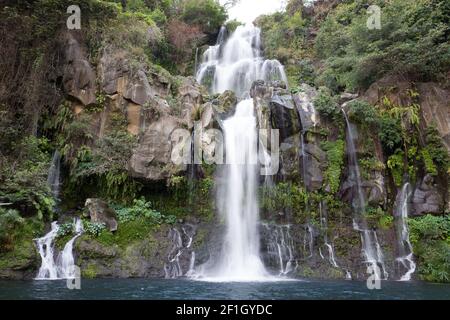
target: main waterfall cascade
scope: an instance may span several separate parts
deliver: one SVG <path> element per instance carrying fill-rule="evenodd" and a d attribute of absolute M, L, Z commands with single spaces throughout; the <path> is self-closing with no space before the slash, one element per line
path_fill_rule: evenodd
<path fill-rule="evenodd" d="M 399 256 L 396 260 L 405 268 L 406 272 L 400 279 L 402 281 L 407 281 L 411 280 L 412 275 L 416 269 L 416 265 L 413 258 L 413 253 L 412 246 L 409 239 L 409 231 L 407 223 L 409 208 L 408 204 L 410 200 L 412 193 L 411 187 L 409 183 L 405 183 L 397 199 L 396 208 L 394 213 L 395 219 L 395 225 L 397 233 L 398 247 Z"/>
<path fill-rule="evenodd" d="M 236 31 L 227 39 L 227 33 L 226 28 L 221 28 L 216 45 L 211 47 L 203 54 L 203 61 L 197 73 L 198 82 L 208 87 L 211 93 L 221 93 L 227 90 L 233 90 L 237 97 L 243 99 L 238 103 L 234 116 L 224 121 L 223 125 L 226 151 L 226 164 L 224 168 L 226 180 L 219 188 L 218 194 L 224 201 L 225 205 L 220 211 L 226 222 L 226 228 L 222 251 L 218 260 L 198 269 L 199 277 L 216 281 L 255 281 L 268 279 L 268 274 L 260 257 L 259 220 L 259 210 L 257 202 L 258 172 L 258 138 L 253 100 L 249 98 L 249 91 L 254 81 L 259 80 L 271 81 L 280 80 L 287 82 L 287 78 L 281 63 L 275 60 L 264 60 L 261 53 L 261 46 L 260 29 L 250 24 L 237 27 Z"/>
<path fill-rule="evenodd" d="M 278 60 L 264 60 L 261 51 L 261 42 L 260 29 L 250 24 L 237 27 L 236 31 L 227 39 L 227 32 L 225 27 L 222 27 L 218 37 L 216 45 L 208 48 L 203 55 L 203 61 L 200 66 L 196 77 L 198 82 L 209 88 L 211 93 L 222 93 L 227 90 L 233 90 L 237 97 L 244 98 L 247 96 L 254 81 L 259 80 L 271 81 L 280 80 L 288 83 L 283 65 Z"/>
<path fill-rule="evenodd" d="M 377 279 L 388 279 L 388 274 L 385 267 L 384 259 L 381 247 L 379 244 L 377 235 L 375 230 L 369 230 L 364 216 L 366 208 L 366 202 L 362 187 L 361 175 L 358 161 L 355 143 L 356 135 L 357 135 L 355 126 L 350 122 L 346 113 L 343 108 L 342 112 L 343 112 L 347 127 L 347 149 L 348 157 L 349 179 L 356 188 L 357 197 L 353 197 L 354 219 L 353 218 L 354 229 L 361 233 L 362 252 L 365 258 L 365 263 L 372 267 Z M 384 274 L 382 278 L 381 272 Z"/>

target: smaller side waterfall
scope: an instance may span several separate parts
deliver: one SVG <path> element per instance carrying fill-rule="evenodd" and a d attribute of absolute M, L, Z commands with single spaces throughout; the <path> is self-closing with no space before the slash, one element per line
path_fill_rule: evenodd
<path fill-rule="evenodd" d="M 305 231 L 303 239 L 303 249 L 305 257 L 306 258 L 308 259 L 313 257 L 314 253 L 314 242 L 313 233 L 314 231 L 312 227 L 308 224 L 305 227 Z M 306 252 L 309 252 L 309 255 L 307 256 L 306 257 Z"/>
<path fill-rule="evenodd" d="M 59 257 L 58 262 L 58 274 L 59 278 L 66 279 L 72 279 L 76 277 L 75 270 L 75 263 L 73 253 L 73 245 L 76 239 L 81 236 L 84 231 L 83 229 L 82 220 L 77 217 L 74 221 L 75 236 L 67 242 L 64 248 Z"/>
<path fill-rule="evenodd" d="M 278 265 L 279 271 L 280 276 L 289 274 L 297 269 L 298 265 L 294 255 L 294 242 L 291 236 L 290 231 L 290 225 L 283 225 L 265 224 L 263 223 L 262 225 L 266 230 L 268 234 L 267 240 L 267 253 L 270 260 L 274 263 Z"/>
<path fill-rule="evenodd" d="M 168 279 L 175 279 L 183 276 L 194 277 L 195 275 L 194 266 L 195 268 L 195 253 L 191 248 L 193 243 L 193 239 L 195 234 L 195 229 L 192 225 L 186 224 L 181 227 L 181 232 L 176 228 L 172 228 L 169 233 L 169 240 L 171 241 L 172 245 L 168 255 L 167 261 L 164 266 L 165 278 Z M 180 260 L 184 253 L 190 250 L 192 250 L 190 258 L 189 268 L 186 274 L 183 272 Z"/>
<path fill-rule="evenodd" d="M 339 268 L 335 258 L 334 249 L 332 245 L 328 241 L 328 232 L 327 234 L 328 227 L 327 212 L 326 207 L 323 202 L 320 202 L 319 205 L 320 221 L 321 227 L 324 231 L 324 244 L 327 249 L 329 257 L 328 259 L 331 265 L 336 268 Z"/>
<path fill-rule="evenodd" d="M 56 221 L 51 224 L 51 231 L 41 238 L 35 239 L 36 245 L 41 258 L 41 266 L 35 279 L 40 280 L 72 279 L 76 276 L 75 271 L 75 263 L 73 253 L 73 245 L 76 239 L 84 232 L 81 219 L 77 218 L 74 222 L 74 228 L 75 236 L 67 242 L 63 250 L 60 254 L 59 254 L 55 264 L 55 249 L 54 247 L 56 238 L 60 227 Z"/>
<path fill-rule="evenodd" d="M 35 279 L 40 280 L 48 279 L 49 280 L 53 280 L 58 279 L 58 274 L 57 267 L 54 260 L 54 241 L 58 233 L 59 227 L 57 222 L 53 222 L 51 225 L 51 231 L 41 238 L 35 239 L 36 244 L 41 258 L 41 266 Z"/>
<path fill-rule="evenodd" d="M 384 279 L 388 279 L 388 274 L 386 271 L 382 250 L 379 244 L 377 235 L 375 230 L 369 230 L 365 216 L 366 206 L 366 200 L 363 191 L 360 170 L 355 143 L 357 136 L 356 127 L 350 121 L 344 109 L 342 109 L 347 127 L 347 147 L 349 174 L 348 178 L 356 195 L 353 199 L 352 205 L 354 209 L 353 225 L 355 230 L 361 233 L 362 252 L 365 259 L 364 263 L 372 267 L 377 279 L 382 279 L 381 272 L 383 273 Z"/>
<path fill-rule="evenodd" d="M 58 200 L 60 191 L 60 176 L 61 158 L 60 153 L 56 150 L 53 155 L 51 164 L 49 169 L 47 181 L 53 196 L 55 200 Z"/>
<path fill-rule="evenodd" d="M 174 279 L 182 276 L 183 275 L 179 260 L 182 253 L 183 246 L 180 232 L 176 228 L 172 228 L 169 233 L 169 238 L 172 243 L 172 248 L 169 253 L 168 258 L 168 262 L 164 265 L 165 277 L 167 279 Z"/>
<path fill-rule="evenodd" d="M 408 203 L 412 194 L 410 183 L 406 183 L 403 187 L 401 192 L 397 198 L 396 208 L 394 213 L 395 217 L 395 223 L 397 234 L 398 248 L 399 252 L 399 256 L 396 260 L 405 268 L 406 272 L 400 279 L 400 281 L 410 281 L 412 275 L 416 269 L 416 265 L 413 259 L 413 253 L 412 246 L 409 239 L 409 231 L 407 223 L 408 216 L 409 210 Z"/>

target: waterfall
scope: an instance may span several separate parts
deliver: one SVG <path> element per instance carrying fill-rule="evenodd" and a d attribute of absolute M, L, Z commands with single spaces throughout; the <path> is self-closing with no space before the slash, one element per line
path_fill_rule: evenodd
<path fill-rule="evenodd" d="M 196 256 L 195 251 L 192 251 L 190 260 L 189 269 L 187 273 L 186 274 L 187 277 L 194 277 L 195 275 L 195 262 Z"/>
<path fill-rule="evenodd" d="M 321 202 L 320 201 L 319 206 L 320 222 L 321 226 L 325 233 L 324 234 L 324 243 L 329 255 L 328 259 L 331 265 L 336 268 L 340 268 L 339 267 L 336 261 L 334 251 L 332 244 L 328 243 L 328 236 L 327 231 L 328 229 L 327 212 L 325 205 Z"/>
<path fill-rule="evenodd" d="M 261 51 L 261 44 L 260 29 L 251 24 L 243 26 L 238 26 L 236 30 L 230 37 L 226 38 L 226 28 L 222 27 L 221 31 L 217 40 L 216 45 L 208 48 L 203 55 L 203 61 L 199 68 L 196 78 L 198 82 L 208 87 L 211 93 L 221 93 L 227 90 L 231 90 L 235 92 L 237 97 L 244 97 L 250 90 L 251 86 L 255 80 L 273 81 L 277 80 L 281 80 L 288 84 L 287 77 L 283 66 L 278 60 L 264 60 Z"/>
<path fill-rule="evenodd" d="M 184 274 L 180 263 L 180 259 L 186 251 L 190 250 L 192 246 L 195 233 L 195 229 L 192 225 L 186 224 L 181 227 L 181 232 L 176 228 L 172 228 L 169 232 L 169 239 L 172 244 L 172 246 L 169 251 L 167 261 L 164 266 L 165 278 L 168 279 L 175 279 L 181 277 L 185 275 L 191 277 L 197 276 L 194 269 L 195 263 L 195 252 L 191 250 L 191 255 L 189 267 L 189 270 Z"/>
<path fill-rule="evenodd" d="M 48 174 L 47 183 L 49 185 L 53 198 L 57 201 L 59 197 L 60 189 L 60 168 L 61 158 L 60 153 L 56 150 L 53 155 L 51 164 L 49 170 Z"/>
<path fill-rule="evenodd" d="M 308 189 L 309 180 L 308 182 L 307 180 L 307 167 L 308 163 L 307 154 L 305 148 L 306 148 L 305 141 L 305 136 L 306 132 L 304 131 L 300 132 L 301 148 L 302 168 L 303 182 L 306 192 Z"/>
<path fill-rule="evenodd" d="M 182 276 L 183 274 L 180 264 L 179 259 L 183 251 L 183 245 L 181 235 L 179 231 L 175 227 L 169 231 L 169 237 L 172 242 L 172 248 L 169 253 L 168 258 L 168 262 L 164 265 L 165 277 L 167 279 L 174 279 Z"/>
<path fill-rule="evenodd" d="M 65 246 L 59 257 L 58 262 L 58 274 L 59 278 L 66 279 L 72 279 L 76 277 L 75 270 L 75 263 L 73 253 L 73 245 L 76 239 L 81 236 L 84 231 L 83 229 L 82 220 L 77 217 L 74 221 L 75 236 L 68 241 Z"/>
<path fill-rule="evenodd" d="M 342 108 L 347 127 L 347 133 L 346 137 L 347 141 L 348 166 L 349 170 L 349 175 L 348 179 L 352 183 L 356 190 L 356 197 L 353 197 L 354 218 L 353 221 L 354 229 L 361 233 L 362 251 L 363 255 L 365 258 L 365 263 L 373 267 L 373 270 L 377 279 L 382 279 L 381 275 L 378 271 L 382 271 L 385 279 L 387 279 L 388 275 L 385 268 L 384 259 L 381 247 L 379 244 L 377 235 L 375 230 L 369 230 L 365 216 L 366 202 L 362 187 L 362 183 L 355 142 L 357 133 L 356 132 L 356 128 L 349 120 L 346 112 Z"/>
<path fill-rule="evenodd" d="M 78 218 L 74 220 L 74 226 L 75 236 L 67 242 L 63 250 L 59 255 L 56 264 L 54 257 L 55 257 L 54 244 L 56 238 L 60 227 L 56 221 L 51 224 L 51 231 L 41 238 L 34 239 L 41 258 L 41 266 L 35 279 L 40 280 L 72 279 L 76 276 L 74 267 L 75 263 L 73 255 L 73 245 L 76 239 L 84 232 L 81 219 Z"/>
<path fill-rule="evenodd" d="M 282 64 L 275 60 L 264 60 L 262 56 L 260 30 L 251 23 L 244 26 L 238 26 L 236 30 L 231 36 L 227 35 L 226 28 L 222 27 L 215 46 L 210 46 L 203 55 L 203 60 L 197 73 L 197 81 L 209 88 L 210 93 L 221 93 L 227 90 L 233 90 L 237 97 L 243 99 L 238 103 L 234 116 L 224 121 L 223 126 L 225 140 L 226 162 L 223 168 L 224 172 L 225 182 L 219 186 L 218 194 L 225 205 L 219 210 L 225 220 L 226 226 L 224 241 L 219 261 L 212 262 L 212 266 L 202 271 L 203 278 L 211 278 L 217 281 L 248 281 L 266 279 L 267 273 L 260 257 L 259 220 L 259 210 L 257 202 L 257 195 L 258 151 L 257 145 L 258 139 L 253 100 L 248 98 L 250 89 L 254 81 L 259 80 L 272 81 L 283 80 L 287 83 L 287 78 Z"/>
<path fill-rule="evenodd" d="M 45 280 L 43 279 L 52 280 L 58 279 L 58 270 L 54 260 L 54 241 L 58 233 L 59 227 L 57 222 L 53 222 L 51 225 L 51 231 L 41 238 L 34 239 L 38 249 L 41 259 L 41 266 L 35 279 L 40 280 Z"/>
<path fill-rule="evenodd" d="M 290 233 L 291 225 L 284 225 L 262 224 L 268 233 L 267 242 L 267 252 L 270 259 L 278 265 L 279 271 L 280 276 L 288 274 L 296 270 L 298 266 L 297 261 L 294 256 L 294 241 Z"/>
<path fill-rule="evenodd" d="M 305 226 L 305 231 L 303 239 L 303 248 L 305 255 L 306 258 L 310 258 L 313 257 L 313 252 L 314 254 L 313 247 L 314 249 L 313 242 L 313 230 L 312 228 L 309 224 Z M 307 256 L 306 257 L 306 252 L 309 251 L 309 255 Z"/>
<path fill-rule="evenodd" d="M 409 211 L 408 203 L 412 194 L 411 187 L 409 183 L 405 183 L 400 194 L 397 200 L 396 208 L 394 214 L 396 219 L 395 223 L 397 234 L 399 256 L 396 260 L 401 263 L 401 265 L 408 271 L 399 279 L 402 281 L 410 281 L 412 275 L 416 269 L 416 265 L 413 259 L 413 253 L 412 246 L 409 239 L 409 231 L 407 223 L 408 215 L 408 209 Z"/>
<path fill-rule="evenodd" d="M 257 175 L 258 171 L 257 160 L 257 143 L 256 120 L 253 109 L 253 99 L 248 99 L 240 102 L 237 106 L 235 115 L 224 122 L 224 130 L 226 150 L 225 184 L 220 186 L 219 194 L 225 201 L 224 215 L 226 223 L 226 230 L 221 259 L 219 266 L 210 276 L 226 279 L 244 281 L 261 279 L 267 273 L 259 256 L 258 209 L 256 196 L 257 192 Z"/>

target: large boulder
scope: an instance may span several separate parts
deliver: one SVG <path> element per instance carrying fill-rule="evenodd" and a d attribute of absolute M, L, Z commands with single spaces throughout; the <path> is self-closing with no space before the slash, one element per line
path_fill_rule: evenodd
<path fill-rule="evenodd" d="M 221 94 L 215 99 L 213 100 L 212 104 L 214 112 L 220 119 L 223 119 L 232 116 L 235 110 L 235 108 L 237 104 L 237 98 L 234 92 L 230 90 L 227 90 Z"/>
<path fill-rule="evenodd" d="M 129 168 L 131 175 L 135 178 L 140 178 L 152 181 L 160 181 L 165 180 L 175 173 L 186 170 L 185 166 L 178 166 L 172 162 L 171 156 L 173 147 L 172 136 L 174 130 L 181 127 L 178 119 L 171 116 L 164 116 L 157 121 L 150 124 L 140 138 L 138 147 L 135 149 L 130 161 Z"/>
<path fill-rule="evenodd" d="M 64 39 L 65 53 L 65 58 L 66 64 L 64 68 L 63 80 L 64 88 L 67 94 L 80 101 L 84 106 L 96 103 L 96 75 L 88 60 L 85 57 L 84 51 L 78 41 L 71 35 L 67 34 Z"/>
<path fill-rule="evenodd" d="M 306 176 L 303 177 L 306 188 L 309 191 L 314 191 L 319 190 L 322 186 L 324 178 L 323 177 L 323 171 L 326 165 L 326 154 L 318 145 L 318 144 L 313 141 L 310 143 L 304 143 L 304 151 L 300 154 L 305 157 L 305 159 L 301 158 L 302 166 L 305 165 L 305 168 L 302 170 Z"/>
<path fill-rule="evenodd" d="M 298 116 L 297 111 L 293 102 L 292 96 L 288 92 L 283 90 L 275 93 L 272 97 L 270 101 L 271 121 L 273 129 L 278 129 L 280 134 L 280 140 L 283 141 L 287 138 L 295 134 L 300 132 L 300 128 Z"/>
<path fill-rule="evenodd" d="M 86 199 L 85 205 L 88 210 L 89 215 L 93 223 L 104 223 L 108 229 L 108 230 L 112 232 L 116 231 L 118 226 L 116 213 L 113 209 L 109 207 L 107 203 L 100 199 Z"/>
<path fill-rule="evenodd" d="M 123 93 L 123 97 L 135 103 L 140 105 L 144 105 L 148 102 L 155 96 L 155 94 L 149 83 L 149 82 L 145 73 L 143 70 L 138 70 L 135 74 L 131 76 L 131 78 L 128 82 L 126 89 Z"/>
<path fill-rule="evenodd" d="M 443 213 L 444 209 L 444 203 L 442 196 L 434 182 L 434 178 L 430 175 L 426 175 L 423 179 L 418 185 L 414 192 L 412 200 L 413 208 L 412 213 L 417 216 L 425 214 L 439 214 Z"/>
<path fill-rule="evenodd" d="M 313 102 L 317 95 L 317 91 L 312 87 L 306 84 L 302 84 L 298 93 L 294 94 L 293 97 L 300 119 L 303 132 L 317 126 L 321 123 L 320 122 L 319 116 L 315 109 Z"/>

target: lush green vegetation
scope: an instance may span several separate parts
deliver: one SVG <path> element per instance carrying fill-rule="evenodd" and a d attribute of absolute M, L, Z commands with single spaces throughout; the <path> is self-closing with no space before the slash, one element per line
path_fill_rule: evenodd
<path fill-rule="evenodd" d="M 426 215 L 426 216 L 409 220 L 410 234 L 410 238 L 414 248 L 414 253 L 419 260 L 419 273 L 424 280 L 439 282 L 450 282 L 450 216 L 438 216 Z"/>
<path fill-rule="evenodd" d="M 336 9 L 332 11 L 321 25 L 315 44 L 317 55 L 325 61 L 325 67 L 318 78 L 318 82 L 326 85 L 331 89 L 336 91 L 344 89 L 355 90 L 366 88 L 377 79 L 386 74 L 391 73 L 411 76 L 423 79 L 442 79 L 450 61 L 450 54 L 448 38 L 449 32 L 449 5 L 447 0 L 422 0 L 412 3 L 408 0 L 380 1 L 376 0 L 370 1 L 343 1 Z M 381 7 L 381 29 L 368 30 L 366 25 L 368 17 L 367 6 L 371 4 L 375 4 Z"/>
<path fill-rule="evenodd" d="M 320 232 L 319 243 L 326 233 L 344 262 L 351 249 L 360 246 L 358 234 L 351 228 L 351 205 L 344 202 L 346 150 L 341 93 L 359 91 L 361 98 L 345 105 L 349 119 L 358 126 L 358 156 L 362 177 L 367 185 L 375 180 L 374 173 L 383 175 L 389 201 L 382 204 L 371 203 L 365 213 L 369 226 L 387 234 L 393 231 L 393 217 L 390 213 L 395 199 L 395 189 L 401 187 L 407 175 L 412 185 L 417 185 L 426 174 L 433 176 L 442 196 L 448 191 L 449 155 L 437 128 L 424 124 L 418 88 L 413 82 L 436 81 L 445 88 L 450 64 L 449 26 L 450 6 L 446 0 L 368 0 L 342 0 L 335 7 L 322 2 L 318 8 L 305 9 L 301 0 L 289 0 L 286 11 L 260 17 L 256 23 L 262 28 L 265 56 L 279 60 L 286 66 L 291 93 L 297 93 L 302 82 L 318 88 L 318 94 L 313 102 L 321 118 L 321 126 L 309 131 L 307 140 L 319 148 L 317 155 L 324 182 L 316 191 L 308 192 L 299 184 L 298 171 L 285 181 L 274 177 L 275 186 L 260 188 L 260 205 L 263 217 L 282 223 L 310 224 Z M 62 171 L 64 178 L 60 207 L 64 213 L 80 215 L 86 198 L 102 198 L 115 208 L 119 225 L 117 232 L 109 232 L 105 224 L 92 222 L 83 217 L 84 239 L 123 250 L 143 239 L 155 243 L 154 234 L 164 232 L 178 222 L 189 220 L 209 222 L 215 217 L 216 205 L 214 199 L 214 166 L 200 165 L 192 176 L 177 172 L 164 181 L 148 181 L 131 177 L 128 163 L 141 137 L 129 134 L 127 116 L 120 104 L 101 90 L 100 76 L 96 80 L 96 101 L 75 115 L 73 99 L 63 89 L 61 39 L 65 25 L 67 2 L 60 0 L 26 0 L 0 8 L 0 71 L 0 229 L 0 269 L 31 265 L 36 254 L 32 239 L 43 235 L 44 223 L 56 220 L 55 201 L 46 182 L 53 150 L 60 150 L 63 158 Z M 193 106 L 187 119 L 178 94 L 183 75 L 192 75 L 195 49 L 213 42 L 221 25 L 225 22 L 230 32 L 240 24 L 236 21 L 227 21 L 226 10 L 214 0 L 82 0 L 77 2 L 82 12 L 82 29 L 77 36 L 93 69 L 100 73 L 101 60 L 105 55 L 115 61 L 126 60 L 131 72 L 143 70 L 153 87 L 154 78 L 161 78 L 167 88 L 167 106 L 171 111 L 170 115 L 189 120 L 202 120 L 202 104 Z M 426 215 L 409 220 L 411 239 L 418 262 L 418 273 L 426 281 L 450 282 L 450 221 L 448 216 Z M 387 75 L 400 76 L 412 85 L 407 91 L 394 93 L 396 88 L 384 88 L 387 94 L 372 105 L 362 93 L 372 84 Z M 369 30 L 366 25 L 368 4 L 378 4 L 382 10 L 382 30 Z M 73 223 L 62 223 L 59 230 L 57 246 L 73 236 Z M 162 115 L 149 103 L 141 108 L 156 120 Z M 95 277 L 98 271 L 96 265 L 88 265 L 82 273 L 88 277 Z M 305 265 L 301 272 L 305 275 L 315 275 L 319 272 Z M 100 135 L 97 129 L 106 112 L 107 124 Z M 200 229 L 197 241 L 204 241 L 207 232 Z M 326 211 L 328 219 L 326 229 L 320 218 Z M 336 270 L 330 276 L 343 277 Z M 212 101 L 215 97 L 203 96 L 204 100 Z"/>
<path fill-rule="evenodd" d="M 338 140 L 336 141 L 327 141 L 322 143 L 322 148 L 327 154 L 327 162 L 328 166 L 325 172 L 325 180 L 328 184 L 332 193 L 336 193 L 339 189 L 341 180 L 341 176 L 344 163 L 345 148 L 345 144 L 343 140 Z"/>

